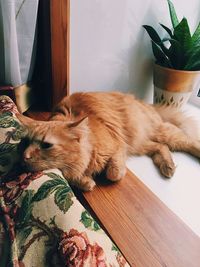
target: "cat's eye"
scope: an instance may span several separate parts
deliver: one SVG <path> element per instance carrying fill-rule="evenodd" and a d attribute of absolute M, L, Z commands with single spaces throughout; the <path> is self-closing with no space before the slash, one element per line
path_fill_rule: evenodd
<path fill-rule="evenodd" d="M 52 147 L 53 145 L 53 144 L 46 142 L 41 142 L 40 145 L 41 148 L 44 149 L 48 149 Z"/>

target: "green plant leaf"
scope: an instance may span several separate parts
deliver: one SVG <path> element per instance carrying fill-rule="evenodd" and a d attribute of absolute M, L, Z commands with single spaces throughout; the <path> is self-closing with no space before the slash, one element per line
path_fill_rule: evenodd
<path fill-rule="evenodd" d="M 182 53 L 185 54 L 186 54 L 189 49 L 190 49 L 192 44 L 192 40 L 191 36 L 190 31 L 187 20 L 186 18 L 183 18 L 181 22 L 175 27 L 174 32 L 174 38 L 172 38 L 176 40 L 181 44 L 182 48 Z"/>
<path fill-rule="evenodd" d="M 172 67 L 171 63 L 168 58 L 162 50 L 156 43 L 152 41 L 152 50 L 157 63 L 163 66 L 170 67 Z"/>
<path fill-rule="evenodd" d="M 157 44 L 160 44 L 161 43 L 161 39 L 158 34 L 153 27 L 152 27 L 148 25 L 143 25 L 143 26 L 149 35 L 152 40 L 153 41 Z"/>
<path fill-rule="evenodd" d="M 80 220 L 83 224 L 85 227 L 86 228 L 90 229 L 94 231 L 97 231 L 101 229 L 99 225 L 98 224 L 89 213 L 86 210 L 82 212 L 81 216 L 81 220 Z"/>
<path fill-rule="evenodd" d="M 143 25 L 144 29 L 145 28 L 151 39 L 156 45 L 160 46 L 160 47 L 165 55 L 167 56 L 168 54 L 168 50 L 164 45 L 161 39 L 158 34 L 153 28 L 153 27 L 147 25 Z"/>
<path fill-rule="evenodd" d="M 200 21 L 193 35 L 192 36 L 192 43 L 195 47 L 197 43 L 198 47 L 200 44 L 200 43 Z"/>
<path fill-rule="evenodd" d="M 37 201 L 36 202 L 40 201 L 44 199 L 54 192 L 58 187 L 63 186 L 61 179 L 54 178 L 56 179 L 49 180 L 43 183 L 35 194 L 33 198 L 33 201 Z"/>
<path fill-rule="evenodd" d="M 172 32 L 169 28 L 164 25 L 160 23 L 160 24 L 167 32 L 172 39 L 173 37 L 173 36 Z"/>
<path fill-rule="evenodd" d="M 70 187 L 58 187 L 55 193 L 54 200 L 55 198 L 55 203 L 59 208 L 62 212 L 66 213 L 73 204 L 72 197 L 73 199 L 74 195 L 72 192 Z"/>
<path fill-rule="evenodd" d="M 188 58 L 187 63 L 184 67 L 184 70 L 200 70 L 200 47 L 197 47 L 199 48 L 189 50 L 188 53 Z"/>
<path fill-rule="evenodd" d="M 189 65 L 188 63 L 184 68 L 184 70 L 197 71 L 199 71 L 200 69 L 200 60 L 199 59 L 194 62 L 194 63 Z"/>
<path fill-rule="evenodd" d="M 178 17 L 177 16 L 175 8 L 172 2 L 173 1 L 167 0 L 168 2 L 168 4 L 170 15 L 173 28 L 175 28 L 179 23 Z"/>
<path fill-rule="evenodd" d="M 171 45 L 169 49 L 169 55 L 170 61 L 173 67 L 173 68 L 178 69 L 182 69 L 182 66 L 184 59 L 182 52 L 182 48 L 180 43 L 177 40 L 173 39 L 169 39 L 169 41 Z"/>

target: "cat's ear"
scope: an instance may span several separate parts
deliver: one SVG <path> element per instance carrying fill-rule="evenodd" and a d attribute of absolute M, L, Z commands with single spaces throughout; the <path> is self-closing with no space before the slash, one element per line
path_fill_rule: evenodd
<path fill-rule="evenodd" d="M 79 127 L 84 127 L 88 125 L 88 117 L 86 117 L 88 116 L 84 117 L 76 121 L 68 123 L 68 127 L 70 128 Z"/>
<path fill-rule="evenodd" d="M 70 131 L 70 132 L 72 139 L 77 140 L 79 142 L 82 136 L 88 132 L 88 117 L 84 117 L 76 121 L 68 123 L 67 126 Z"/>
<path fill-rule="evenodd" d="M 34 122 L 34 120 L 30 118 L 19 113 L 16 114 L 18 120 L 25 126 L 29 126 L 30 124 L 30 123 Z"/>

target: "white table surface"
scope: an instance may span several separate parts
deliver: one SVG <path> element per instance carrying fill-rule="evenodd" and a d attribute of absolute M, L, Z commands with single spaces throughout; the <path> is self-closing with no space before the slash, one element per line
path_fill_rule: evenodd
<path fill-rule="evenodd" d="M 162 201 L 178 216 L 200 237 L 200 160 L 187 154 L 178 152 L 172 153 L 174 161 L 177 166 L 176 171 L 173 177 L 169 179 L 166 179 L 162 177 L 150 158 L 146 156 L 131 157 L 127 161 L 127 167 Z M 200 127 L 200 108 L 196 107 L 192 105 L 188 104 L 185 108 L 189 114 L 196 118 Z"/>

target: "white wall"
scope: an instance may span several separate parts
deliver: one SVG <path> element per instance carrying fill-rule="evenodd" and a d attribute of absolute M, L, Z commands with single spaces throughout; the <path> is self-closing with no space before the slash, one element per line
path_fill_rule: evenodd
<path fill-rule="evenodd" d="M 155 27 L 164 35 L 164 31 L 159 26 L 159 22 L 171 27 L 167 4 L 166 0 L 71 0 L 71 61 L 70 88 L 71 92 L 79 91 L 116 90 L 133 92 L 138 96 L 150 101 L 152 97 L 152 59 L 153 59 L 149 37 L 142 27 L 143 24 L 148 24 Z M 200 0 L 194 0 L 187 1 L 179 0 L 172 0 L 175 6 L 180 19 L 184 16 L 188 19 L 192 29 L 195 27 L 200 17 Z"/>

